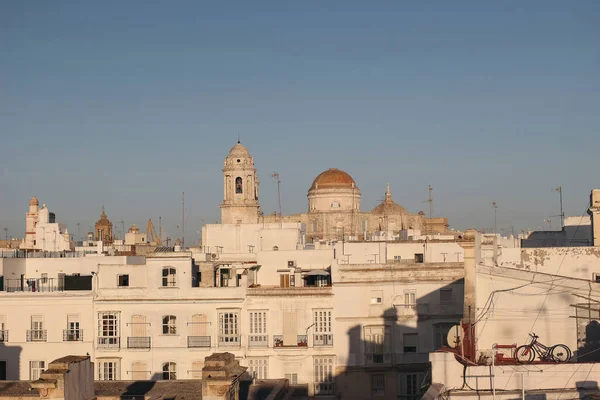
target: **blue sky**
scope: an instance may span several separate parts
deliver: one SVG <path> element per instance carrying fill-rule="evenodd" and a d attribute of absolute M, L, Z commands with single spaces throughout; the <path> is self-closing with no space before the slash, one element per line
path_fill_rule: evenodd
<path fill-rule="evenodd" d="M 434 187 L 434 214 L 447 216 L 452 227 L 490 229 L 493 225 L 492 200 L 498 203 L 498 228 L 519 230 L 541 226 L 548 216 L 558 214 L 558 195 L 550 190 L 562 184 L 567 215 L 583 214 L 591 187 L 600 187 L 596 163 L 600 141 L 600 1 L 412 2 L 340 2 L 66 1 L 6 1 L 0 2 L 0 128 L 2 154 L 0 192 L 0 226 L 8 228 L 10 236 L 23 236 L 28 200 L 34 194 L 75 232 L 79 221 L 82 235 L 98 217 L 103 204 L 110 219 L 144 227 L 148 217 L 161 218 L 166 232 L 175 237 L 181 217 L 181 192 L 186 192 L 186 243 L 195 241 L 202 222 L 216 222 L 222 197 L 222 161 L 239 134 L 255 159 L 261 181 L 260 201 L 265 214 L 277 209 L 276 183 L 269 176 L 276 170 L 281 176 L 283 213 L 302 212 L 307 208 L 306 192 L 315 176 L 329 167 L 342 168 L 353 176 L 362 192 L 362 210 L 376 207 L 390 181 L 395 200 L 414 212 L 427 208 L 427 185 Z"/>

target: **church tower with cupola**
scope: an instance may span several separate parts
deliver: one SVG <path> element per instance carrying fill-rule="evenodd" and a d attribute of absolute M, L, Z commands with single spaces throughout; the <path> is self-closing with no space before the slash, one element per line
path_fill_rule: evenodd
<path fill-rule="evenodd" d="M 236 224 L 257 223 L 259 215 L 258 190 L 259 183 L 253 158 L 249 153 L 246 147 L 241 144 L 239 140 L 231 149 L 224 162 L 223 174 L 224 178 L 224 198 L 223 202 L 220 206 L 221 210 L 221 223 L 226 224 Z"/>

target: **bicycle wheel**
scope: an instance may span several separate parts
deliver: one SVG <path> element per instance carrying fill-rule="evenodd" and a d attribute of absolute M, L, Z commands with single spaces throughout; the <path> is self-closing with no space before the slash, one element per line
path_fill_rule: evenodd
<path fill-rule="evenodd" d="M 568 362 L 571 357 L 571 352 L 569 348 L 565 345 L 561 344 L 560 344 L 553 346 L 550 350 L 550 356 L 553 361 L 558 362 Z"/>
<path fill-rule="evenodd" d="M 534 349 L 528 345 L 520 345 L 516 350 L 516 357 L 519 363 L 527 364 L 533 362 L 535 355 Z"/>

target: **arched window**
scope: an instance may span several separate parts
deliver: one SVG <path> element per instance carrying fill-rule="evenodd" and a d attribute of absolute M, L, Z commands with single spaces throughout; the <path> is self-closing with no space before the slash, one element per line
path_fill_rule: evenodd
<path fill-rule="evenodd" d="M 168 362 L 163 364 L 162 368 L 163 376 L 163 380 L 175 380 L 177 379 L 176 374 L 176 363 L 172 362 Z"/>
<path fill-rule="evenodd" d="M 243 192 L 243 180 L 241 177 L 237 177 L 235 181 L 235 190 L 236 194 L 242 194 Z"/>
<path fill-rule="evenodd" d="M 173 335 L 177 334 L 176 317 L 172 315 L 163 316 L 162 322 L 162 325 L 163 329 L 162 330 L 163 334 L 168 335 Z"/>
<path fill-rule="evenodd" d="M 165 287 L 175 287 L 176 285 L 176 269 L 172 267 L 164 267 L 162 271 L 162 286 Z"/>
<path fill-rule="evenodd" d="M 362 221 L 362 231 L 365 232 L 367 231 L 367 221 L 366 219 Z"/>
<path fill-rule="evenodd" d="M 313 220 L 312 223 L 312 232 L 317 232 L 318 230 L 318 222 L 315 220 Z"/>

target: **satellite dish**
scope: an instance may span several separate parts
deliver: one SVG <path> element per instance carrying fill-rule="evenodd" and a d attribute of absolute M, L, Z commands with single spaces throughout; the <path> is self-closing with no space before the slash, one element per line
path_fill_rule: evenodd
<path fill-rule="evenodd" d="M 447 342 L 449 347 L 453 348 L 457 348 L 462 344 L 464 336 L 464 332 L 462 326 L 458 325 L 453 325 L 450 329 L 447 335 Z"/>

